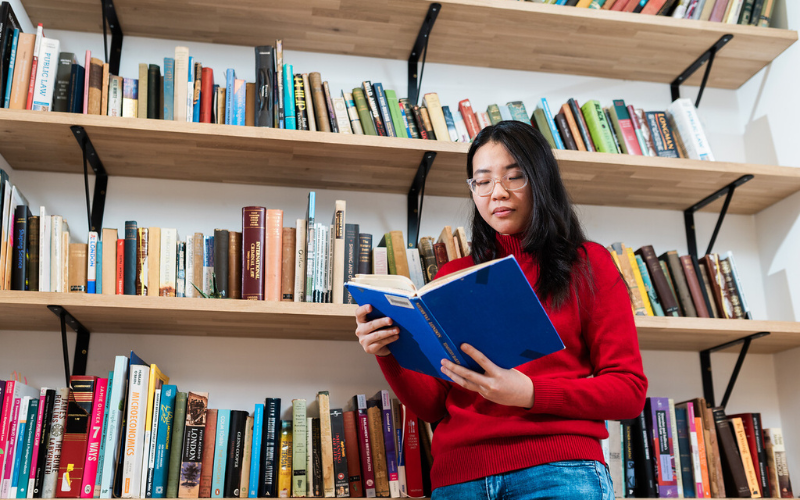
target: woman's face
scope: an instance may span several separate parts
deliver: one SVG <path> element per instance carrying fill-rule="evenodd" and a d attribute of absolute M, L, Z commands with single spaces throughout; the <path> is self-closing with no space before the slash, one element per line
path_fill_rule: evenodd
<path fill-rule="evenodd" d="M 490 182 L 494 180 L 494 188 L 488 196 L 481 196 L 473 192 L 472 197 L 479 212 L 485 221 L 500 234 L 515 234 L 523 232 L 528 226 L 532 212 L 532 199 L 530 186 L 527 185 L 521 189 L 510 191 L 506 189 L 500 179 L 507 175 L 511 177 L 525 175 L 503 144 L 495 142 L 490 142 L 478 148 L 473 157 L 473 178 Z"/>

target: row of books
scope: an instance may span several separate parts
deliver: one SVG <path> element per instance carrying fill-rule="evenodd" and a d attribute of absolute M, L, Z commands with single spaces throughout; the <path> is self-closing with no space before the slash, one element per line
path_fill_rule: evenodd
<path fill-rule="evenodd" d="M 609 439 L 602 441 L 606 463 L 609 467 L 617 498 L 793 498 L 781 428 L 763 429 L 760 413 L 744 413 L 727 416 L 723 407 L 709 408 L 705 400 L 700 398 L 676 404 L 671 398 L 648 397 L 643 411 L 636 420 L 606 421 Z"/>
<path fill-rule="evenodd" d="M 607 247 L 626 282 L 635 315 L 695 317 L 733 319 L 752 319 L 732 253 L 728 252 L 723 256 L 713 253 L 696 260 L 691 255 L 679 256 L 677 251 L 669 251 L 657 256 L 652 246 L 646 245 L 634 251 L 619 241 Z"/>
<path fill-rule="evenodd" d="M 69 388 L 37 389 L 18 380 L 0 381 L 0 445 L 4 452 L 0 472 L 2 498 L 250 498 L 273 497 L 419 497 L 430 492 L 430 443 L 433 430 L 384 390 L 369 398 L 362 394 L 353 396 L 345 409 L 331 408 L 329 392 L 320 390 L 313 405 L 302 399 L 294 399 L 287 410 L 292 420 L 282 420 L 281 398 L 266 398 L 265 404 L 256 404 L 253 411 L 208 408 L 208 392 L 181 392 L 155 364 L 148 364 L 131 351 L 130 357 L 118 356 L 108 377 L 71 376 Z"/>
<path fill-rule="evenodd" d="M 587 8 L 638 13 L 665 16 L 682 19 L 689 19 L 745 25 L 769 27 L 775 0 L 535 0 L 546 3 Z"/>

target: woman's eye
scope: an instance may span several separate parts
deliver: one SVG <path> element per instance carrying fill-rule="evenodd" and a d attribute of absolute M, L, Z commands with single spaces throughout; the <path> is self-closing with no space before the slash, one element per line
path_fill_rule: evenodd
<path fill-rule="evenodd" d="M 490 182 L 490 180 L 486 180 L 480 179 L 482 180 L 476 180 L 475 183 L 478 186 L 485 186 L 489 184 Z"/>

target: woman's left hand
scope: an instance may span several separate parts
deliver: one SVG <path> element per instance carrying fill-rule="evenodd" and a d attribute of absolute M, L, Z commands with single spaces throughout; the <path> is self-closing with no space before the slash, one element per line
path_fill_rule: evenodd
<path fill-rule="evenodd" d="M 479 351 L 468 344 L 461 344 L 461 350 L 468 355 L 486 371 L 482 374 L 443 359 L 441 371 L 457 384 L 464 388 L 478 393 L 486 399 L 501 405 L 531 408 L 534 402 L 534 387 L 530 378 L 515 369 L 504 369 L 497 366 Z"/>

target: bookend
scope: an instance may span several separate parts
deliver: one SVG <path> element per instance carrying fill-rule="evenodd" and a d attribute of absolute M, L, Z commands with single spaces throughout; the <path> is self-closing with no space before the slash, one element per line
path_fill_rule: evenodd
<path fill-rule="evenodd" d="M 720 351 L 741 343 L 743 344 L 720 406 L 725 408 L 729 399 L 752 340 L 766 336 L 771 332 L 757 332 L 737 340 L 732 341 L 700 352 L 701 371 L 704 396 L 708 406 L 712 408 L 716 406 L 714 397 L 713 378 L 710 356 L 712 352 Z"/>
<path fill-rule="evenodd" d="M 123 39 L 123 33 L 119 23 L 115 8 L 112 0 L 101 0 L 102 4 L 103 34 L 105 56 L 105 60 L 109 65 L 109 72 L 115 75 L 119 75 L 119 71 L 121 56 L 121 50 Z M 106 25 L 110 29 L 112 34 L 111 51 L 110 60 L 108 51 Z"/>
<path fill-rule="evenodd" d="M 432 166 L 437 153 L 429 151 L 425 153 L 413 181 L 408 193 L 407 206 L 407 248 L 416 248 L 417 246 L 421 221 L 422 206 L 424 199 L 424 189 L 427 176 Z"/>
<path fill-rule="evenodd" d="M 408 60 L 408 96 L 409 102 L 413 105 L 418 105 L 419 92 L 421 85 L 422 74 L 424 70 L 425 61 L 429 36 L 442 5 L 438 3 L 431 3 L 425 18 L 421 26 L 416 40 Z M 418 70 L 418 64 L 420 56 L 423 52 L 422 68 Z"/>
<path fill-rule="evenodd" d="M 101 230 L 103 218 L 108 180 L 108 176 L 104 167 L 97 154 L 95 149 L 84 128 L 80 126 L 71 126 L 70 128 L 82 150 L 83 158 L 85 189 L 88 223 L 89 231 L 93 231 L 97 232 Z M 90 211 L 89 204 L 88 175 L 87 162 L 91 167 L 96 177 L 94 187 L 94 193 Z"/>
<path fill-rule="evenodd" d="M 695 107 L 698 107 L 704 90 L 706 86 L 709 74 L 714 60 L 715 54 L 733 38 L 733 34 L 727 34 L 722 36 L 719 40 L 696 60 L 670 84 L 672 99 L 674 101 L 680 98 L 680 85 L 684 82 L 707 61 L 708 62 L 696 100 Z"/>
<path fill-rule="evenodd" d="M 85 375 L 88 355 L 88 351 L 90 336 L 89 330 L 85 327 L 73 316 L 61 306 L 57 305 L 48 305 L 47 308 L 60 318 L 63 354 L 66 383 L 69 388 L 70 384 L 70 374 L 66 330 L 68 324 L 77 334 L 75 349 L 74 353 L 72 375 Z"/>

